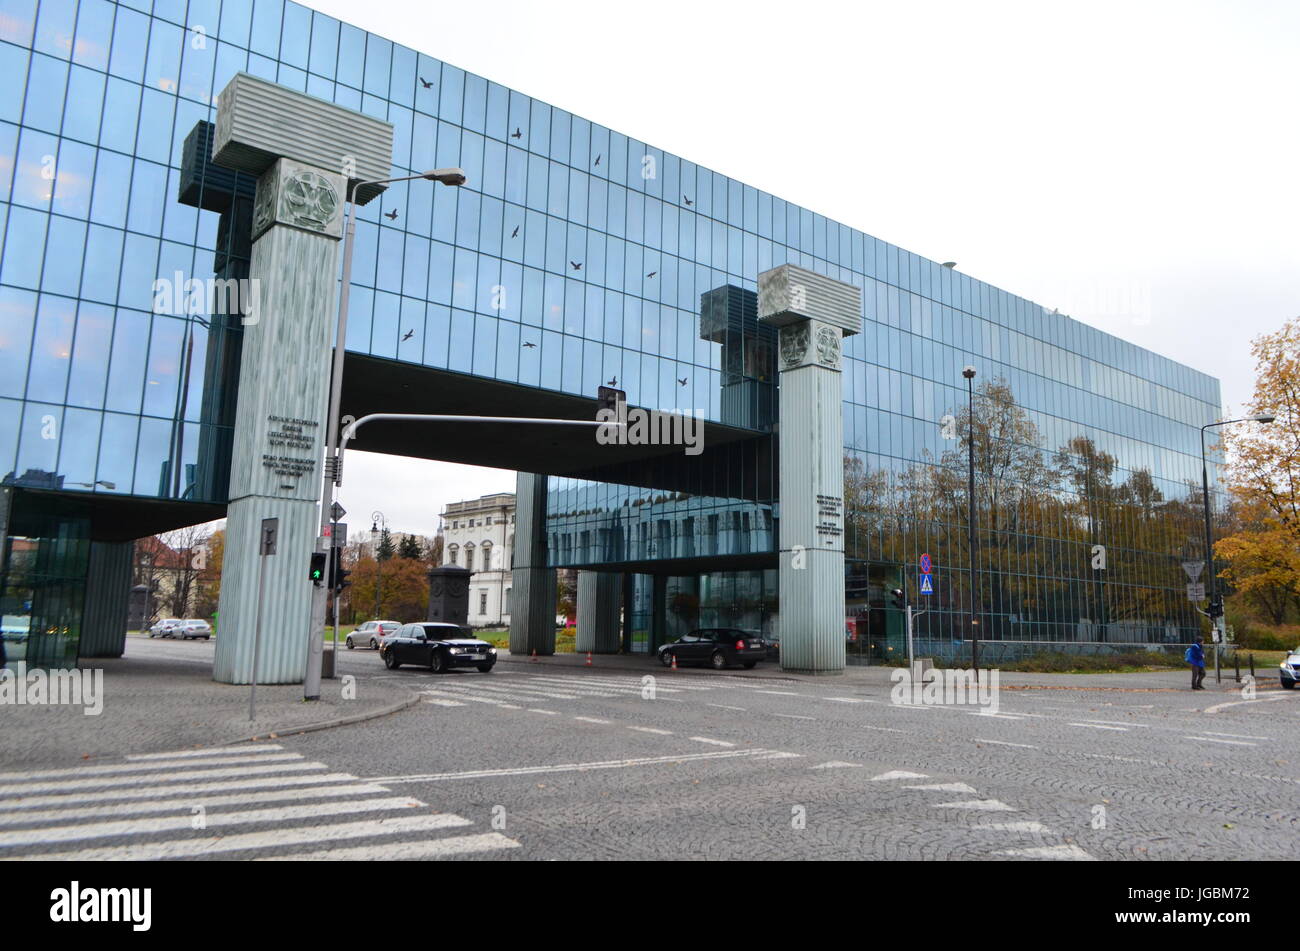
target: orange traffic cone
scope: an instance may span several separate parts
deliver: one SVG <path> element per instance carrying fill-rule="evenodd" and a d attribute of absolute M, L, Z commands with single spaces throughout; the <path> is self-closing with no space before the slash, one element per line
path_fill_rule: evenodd
<path fill-rule="evenodd" d="M 672 659 L 671 668 L 674 671 L 678 669 L 677 658 L 675 652 L 671 656 Z"/>
<path fill-rule="evenodd" d="M 535 648 L 532 652 L 531 661 L 533 663 L 539 663 Z"/>
<path fill-rule="evenodd" d="M 589 667 L 593 666 L 592 659 L 592 652 L 588 651 L 585 666 Z"/>

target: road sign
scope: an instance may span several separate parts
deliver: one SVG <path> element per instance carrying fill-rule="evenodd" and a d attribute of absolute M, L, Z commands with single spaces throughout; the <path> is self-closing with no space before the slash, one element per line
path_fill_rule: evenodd
<path fill-rule="evenodd" d="M 930 555 L 927 553 L 923 553 L 920 558 L 920 570 L 923 575 L 929 575 L 932 571 L 932 561 Z"/>
<path fill-rule="evenodd" d="M 1188 600 L 1192 602 L 1197 602 L 1205 600 L 1205 585 L 1202 583 L 1191 583 L 1186 586 Z"/>
<path fill-rule="evenodd" d="M 920 594 L 927 595 L 933 594 L 933 586 L 930 573 L 921 575 Z"/>
<path fill-rule="evenodd" d="M 1182 567 L 1191 582 L 1197 582 L 1205 566 L 1205 561 L 1190 561 L 1182 563 Z"/>
<path fill-rule="evenodd" d="M 342 520 L 347 514 L 345 509 L 340 505 L 338 501 L 334 501 L 331 506 L 330 512 L 331 516 L 331 520 L 337 522 Z"/>

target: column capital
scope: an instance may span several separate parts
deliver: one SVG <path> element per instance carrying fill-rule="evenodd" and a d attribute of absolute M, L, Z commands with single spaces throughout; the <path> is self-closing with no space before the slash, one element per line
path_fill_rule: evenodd
<path fill-rule="evenodd" d="M 805 324 L 809 321 L 817 321 L 838 329 L 846 336 L 860 333 L 862 321 L 862 291 L 854 285 L 827 277 L 792 264 L 785 264 L 758 274 L 758 317 L 760 322 L 777 327 Z"/>
<path fill-rule="evenodd" d="M 345 177 L 286 158 L 279 158 L 258 180 L 252 226 L 252 237 L 254 241 L 273 226 L 279 224 L 336 239 L 341 239 L 343 222 L 343 203 L 347 181 Z"/>

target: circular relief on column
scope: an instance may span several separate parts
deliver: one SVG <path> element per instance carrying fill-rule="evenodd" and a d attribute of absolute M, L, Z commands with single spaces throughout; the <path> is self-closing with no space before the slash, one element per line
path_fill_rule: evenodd
<path fill-rule="evenodd" d="M 282 189 L 281 218 L 288 223 L 313 230 L 326 231 L 333 222 L 339 210 L 339 198 L 333 184 L 316 172 L 304 169 L 291 176 Z"/>
<path fill-rule="evenodd" d="M 841 350 L 841 344 L 839 332 L 831 327 L 822 327 L 817 334 L 817 351 L 818 361 L 823 365 L 833 368 L 838 368 L 840 364 Z"/>
<path fill-rule="evenodd" d="M 781 327 L 780 345 L 781 355 L 784 367 L 789 368 L 797 365 L 804 360 L 808 349 L 810 335 L 808 326 L 805 321 L 797 324 Z"/>
<path fill-rule="evenodd" d="M 467 591 L 467 582 L 460 580 L 450 579 L 447 584 L 447 591 L 448 595 L 454 598 L 458 598 L 464 596 Z"/>
<path fill-rule="evenodd" d="M 442 597 L 444 588 L 442 581 L 436 579 L 431 582 L 430 589 L 431 597 L 436 598 Z"/>

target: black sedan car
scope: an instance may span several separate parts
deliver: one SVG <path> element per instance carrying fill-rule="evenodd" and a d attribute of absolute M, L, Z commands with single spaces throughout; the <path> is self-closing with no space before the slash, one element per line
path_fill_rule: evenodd
<path fill-rule="evenodd" d="M 757 662 L 767 657 L 767 643 L 755 632 L 733 628 L 693 629 L 677 641 L 661 646 L 658 651 L 660 659 L 664 666 L 671 667 L 675 658 L 678 665 L 704 662 L 719 670 L 735 664 L 741 664 L 746 669 L 752 669 Z"/>
<path fill-rule="evenodd" d="M 454 624 L 437 622 L 419 622 L 404 625 L 381 641 L 379 649 L 387 668 L 393 671 L 404 664 L 424 666 L 437 674 L 458 666 L 472 666 L 484 673 L 490 672 L 497 661 L 497 649 L 487 642 L 473 637 L 466 629 Z"/>

